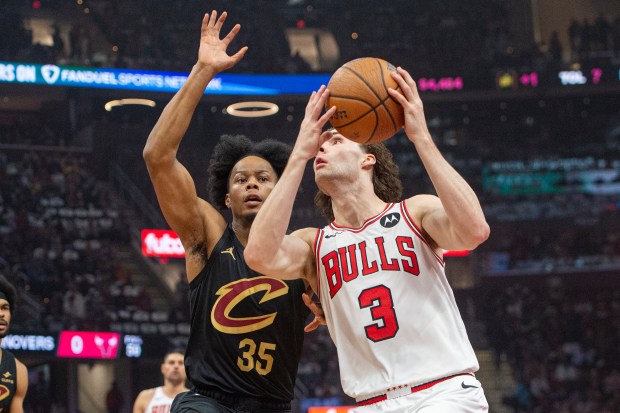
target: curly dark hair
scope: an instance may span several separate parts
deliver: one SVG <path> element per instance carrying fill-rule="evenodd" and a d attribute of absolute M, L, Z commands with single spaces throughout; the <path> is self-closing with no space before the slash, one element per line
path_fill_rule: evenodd
<path fill-rule="evenodd" d="M 17 294 L 15 287 L 7 280 L 4 276 L 0 275 L 0 293 L 4 294 L 9 304 L 10 312 L 13 313 L 14 311 Z"/>
<path fill-rule="evenodd" d="M 226 209 L 225 198 L 229 188 L 229 180 L 230 174 L 235 164 L 240 160 L 248 156 L 257 156 L 264 159 L 269 162 L 279 177 L 282 173 L 286 165 L 292 149 L 289 145 L 275 140 L 269 139 L 258 142 L 254 142 L 243 135 L 222 135 L 212 154 L 207 171 L 208 176 L 207 187 L 208 192 L 211 203 L 217 208 L 224 210 Z"/>
<path fill-rule="evenodd" d="M 384 202 L 400 202 L 402 195 L 402 183 L 399 177 L 399 171 L 398 166 L 394 163 L 392 153 L 386 148 L 384 144 L 380 144 L 360 145 L 363 152 L 372 154 L 376 157 L 376 162 L 373 168 L 373 173 L 372 177 L 375 194 Z M 315 204 L 319 209 L 324 217 L 330 222 L 334 221 L 335 217 L 333 212 L 331 198 L 319 190 L 316 194 L 314 200 Z"/>

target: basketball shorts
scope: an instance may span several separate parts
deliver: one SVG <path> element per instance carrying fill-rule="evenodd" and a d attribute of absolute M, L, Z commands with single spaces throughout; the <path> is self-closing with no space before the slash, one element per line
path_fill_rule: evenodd
<path fill-rule="evenodd" d="M 226 395 L 216 392 L 212 392 L 208 395 L 201 394 L 191 389 L 190 391 L 181 393 L 175 397 L 171 406 L 170 413 L 290 413 L 290 403 L 266 403 L 253 398 L 230 395 Z"/>
<path fill-rule="evenodd" d="M 459 375 L 436 384 L 429 388 L 402 396 L 358 407 L 352 411 L 355 413 L 475 413 L 488 412 L 489 407 L 480 382 L 472 376 L 464 375 Z"/>

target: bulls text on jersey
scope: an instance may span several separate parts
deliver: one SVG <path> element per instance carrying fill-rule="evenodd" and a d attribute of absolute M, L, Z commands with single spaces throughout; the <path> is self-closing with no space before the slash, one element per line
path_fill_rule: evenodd
<path fill-rule="evenodd" d="M 414 243 L 412 238 L 407 236 L 399 236 L 394 239 L 384 239 L 384 237 L 375 237 L 374 243 L 363 241 L 345 246 L 329 252 L 322 256 L 321 261 L 324 267 L 331 297 L 335 296 L 343 284 L 355 280 L 359 275 L 368 276 L 380 271 L 403 271 L 418 277 L 420 272 L 416 253 L 414 249 Z M 395 250 L 391 248 L 386 248 L 385 242 L 394 242 L 399 255 L 395 257 L 387 257 L 386 250 Z M 379 262 L 374 260 L 369 262 L 368 256 L 380 256 Z M 369 253 L 373 249 L 375 254 Z"/>

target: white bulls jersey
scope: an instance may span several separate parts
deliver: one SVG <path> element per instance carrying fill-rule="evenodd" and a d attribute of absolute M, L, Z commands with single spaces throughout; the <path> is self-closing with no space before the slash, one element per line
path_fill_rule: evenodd
<path fill-rule="evenodd" d="M 445 276 L 443 259 L 434 252 L 408 214 L 404 202 L 397 204 L 389 204 L 382 213 L 367 220 L 361 228 L 340 227 L 333 223 L 319 231 L 315 244 L 320 298 L 330 334 L 337 348 L 342 385 L 345 393 L 354 398 L 382 391 L 395 386 L 421 384 L 458 373 L 475 372 L 479 367 L 475 354 L 469 341 L 451 289 Z"/>
<path fill-rule="evenodd" d="M 145 411 L 145 413 L 169 413 L 174 398 L 168 397 L 164 392 L 162 386 L 155 388 L 154 394 Z"/>

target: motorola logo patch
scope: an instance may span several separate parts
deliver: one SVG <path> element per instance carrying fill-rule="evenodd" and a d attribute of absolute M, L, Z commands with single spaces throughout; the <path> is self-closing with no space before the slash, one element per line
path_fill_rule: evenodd
<path fill-rule="evenodd" d="M 398 213 L 391 213 L 386 215 L 380 219 L 380 223 L 383 227 L 388 228 L 394 227 L 400 220 L 400 214 Z"/>

